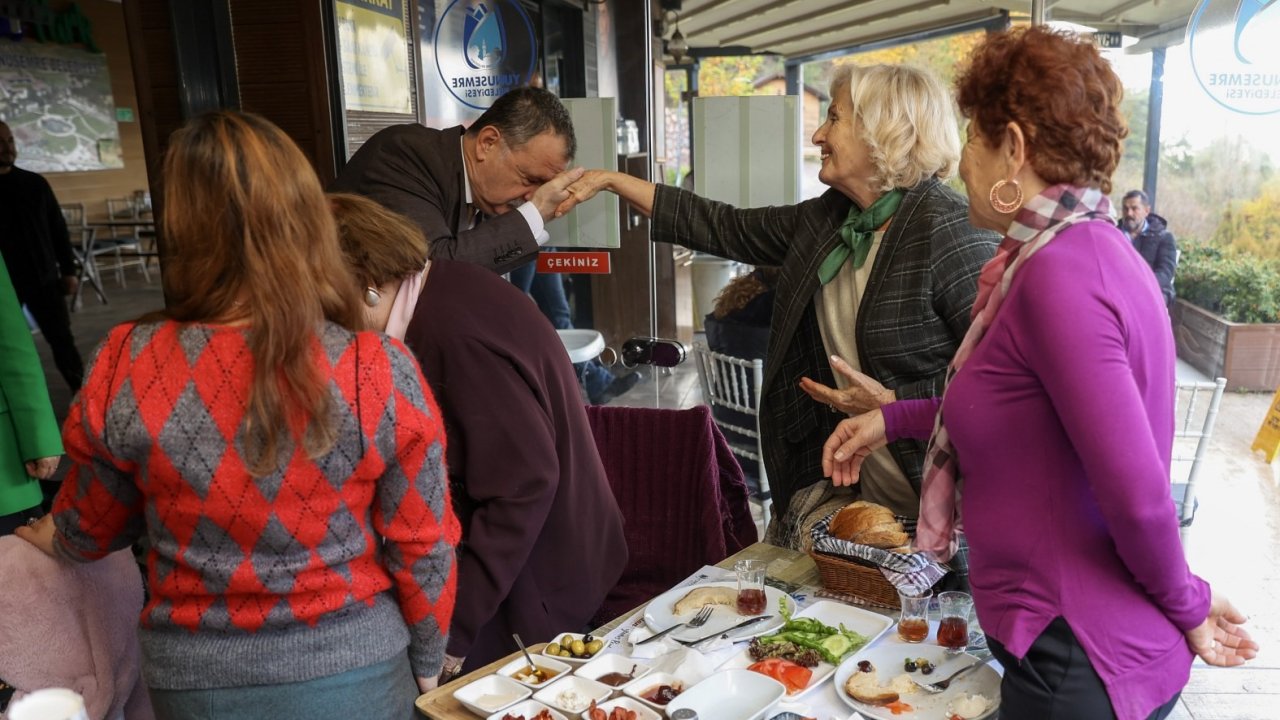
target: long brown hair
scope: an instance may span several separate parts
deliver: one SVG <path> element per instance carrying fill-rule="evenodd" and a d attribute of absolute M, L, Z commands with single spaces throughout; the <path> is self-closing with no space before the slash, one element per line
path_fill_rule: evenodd
<path fill-rule="evenodd" d="M 168 252 L 163 282 L 169 304 L 162 315 L 180 322 L 245 322 L 254 365 L 247 419 L 248 434 L 258 446 L 245 461 L 256 476 L 276 471 L 280 429 L 300 438 L 308 455 L 314 458 L 331 448 L 337 433 L 329 417 L 330 399 L 326 382 L 312 356 L 319 327 L 325 319 L 355 329 L 362 323 L 357 286 L 345 266 L 338 244 L 336 227 L 319 181 L 308 161 L 289 137 L 269 121 L 253 114 L 224 110 L 198 116 L 173 135 L 164 162 L 164 210 L 162 228 Z"/>

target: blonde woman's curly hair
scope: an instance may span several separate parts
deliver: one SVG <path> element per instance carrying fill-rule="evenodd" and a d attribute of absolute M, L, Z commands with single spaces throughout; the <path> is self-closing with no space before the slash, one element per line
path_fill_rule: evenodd
<path fill-rule="evenodd" d="M 831 84 L 831 97 L 843 92 L 850 98 L 858 129 L 871 152 L 871 160 L 876 170 L 870 186 L 881 191 L 912 187 L 930 177 L 945 179 L 956 173 L 961 149 L 955 106 L 949 93 L 940 80 L 930 72 L 913 66 L 880 64 L 862 66 L 850 64 L 838 67 Z"/>

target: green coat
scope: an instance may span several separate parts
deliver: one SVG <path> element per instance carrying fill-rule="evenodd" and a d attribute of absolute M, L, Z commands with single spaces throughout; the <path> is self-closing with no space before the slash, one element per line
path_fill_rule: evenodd
<path fill-rule="evenodd" d="M 39 482 L 29 477 L 24 462 L 41 458 L 61 455 L 63 450 L 56 418 L 51 403 L 41 363 L 6 267 L 0 258 L 0 517 L 37 506 L 43 500 Z"/>

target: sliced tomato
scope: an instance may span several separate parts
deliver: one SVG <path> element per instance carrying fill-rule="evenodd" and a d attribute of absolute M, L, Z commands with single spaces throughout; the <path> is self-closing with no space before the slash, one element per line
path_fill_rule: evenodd
<path fill-rule="evenodd" d="M 805 689 L 808 685 L 812 676 L 812 671 L 793 662 L 779 658 L 767 658 L 749 666 L 748 669 L 776 679 L 785 686 L 788 695 L 793 695 Z"/>
<path fill-rule="evenodd" d="M 915 709 L 911 705 L 899 700 L 885 705 L 886 709 L 889 709 L 893 715 L 898 715 L 905 712 L 911 712 Z"/>

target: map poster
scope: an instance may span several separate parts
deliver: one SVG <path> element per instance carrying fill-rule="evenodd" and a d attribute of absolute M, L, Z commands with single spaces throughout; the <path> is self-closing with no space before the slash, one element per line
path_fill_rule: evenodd
<path fill-rule="evenodd" d="M 120 153 L 100 153 L 101 141 L 106 140 L 118 147 L 119 135 L 106 57 L 102 54 L 64 46 L 28 41 L 0 40 L 0 116 L 10 126 L 18 145 L 20 167 L 39 173 L 100 170 L 124 167 Z"/>
<path fill-rule="evenodd" d="M 413 114 L 411 90 L 412 80 L 408 66 L 408 51 L 404 14 L 404 0 L 338 0 L 335 4 L 345 110 Z"/>

